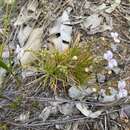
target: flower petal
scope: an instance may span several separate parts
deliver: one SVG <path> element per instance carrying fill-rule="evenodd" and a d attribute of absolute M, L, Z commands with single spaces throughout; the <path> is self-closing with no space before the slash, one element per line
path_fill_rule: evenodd
<path fill-rule="evenodd" d="M 111 35 L 113 38 L 118 37 L 119 34 L 116 32 L 111 32 Z"/>
<path fill-rule="evenodd" d="M 105 53 L 104 54 L 104 59 L 108 60 L 108 61 L 112 59 L 113 55 L 113 53 L 109 50 Z"/>
<path fill-rule="evenodd" d="M 115 37 L 115 33 L 113 32 L 111 32 L 111 37 Z"/>
<path fill-rule="evenodd" d="M 117 66 L 118 65 L 116 60 L 114 59 L 112 59 L 108 61 L 108 68 L 112 69 L 113 68 Z"/>
<path fill-rule="evenodd" d="M 115 37 L 114 40 L 116 43 L 120 43 L 120 40 L 119 39 Z"/>
<path fill-rule="evenodd" d="M 112 63 L 115 68 L 118 64 L 116 60 L 117 59 L 110 59 L 112 60 L 108 61 Z"/>
<path fill-rule="evenodd" d="M 120 89 L 120 90 L 125 88 L 126 86 L 126 82 L 124 80 L 120 80 L 119 82 L 118 80 L 118 89 Z"/>
<path fill-rule="evenodd" d="M 111 36 L 116 43 L 119 43 L 120 41 L 118 37 L 120 35 L 116 32 L 111 32 Z"/>
<path fill-rule="evenodd" d="M 121 98 L 129 96 L 128 95 L 128 91 L 125 89 L 121 89 L 123 90 L 119 91 L 118 97 Z"/>

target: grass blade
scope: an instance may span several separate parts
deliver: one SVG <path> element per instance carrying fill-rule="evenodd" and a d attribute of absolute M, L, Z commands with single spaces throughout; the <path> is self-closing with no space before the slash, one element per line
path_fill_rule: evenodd
<path fill-rule="evenodd" d="M 9 71 L 9 68 L 6 63 L 5 64 L 1 58 L 0 60 L 0 67 L 8 71 Z"/>

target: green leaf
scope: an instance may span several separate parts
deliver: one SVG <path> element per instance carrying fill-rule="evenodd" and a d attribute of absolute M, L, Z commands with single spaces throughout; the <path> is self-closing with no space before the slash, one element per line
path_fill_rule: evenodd
<path fill-rule="evenodd" d="M 8 68 L 7 64 L 4 63 L 2 59 L 0 59 L 0 67 L 8 71 L 9 71 L 9 66 Z"/>
<path fill-rule="evenodd" d="M 1 42 L 0 45 L 0 57 L 2 57 L 3 50 L 4 48 L 4 46 Z"/>

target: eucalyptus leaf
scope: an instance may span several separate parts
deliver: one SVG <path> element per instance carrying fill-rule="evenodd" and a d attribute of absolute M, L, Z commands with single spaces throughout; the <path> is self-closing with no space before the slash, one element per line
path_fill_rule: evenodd
<path fill-rule="evenodd" d="M 93 118 L 95 118 L 99 117 L 103 111 L 104 110 L 100 110 L 93 112 L 90 110 L 89 110 L 87 105 L 85 104 L 78 103 L 77 102 L 76 107 L 81 113 L 87 117 L 95 119 Z"/>
<path fill-rule="evenodd" d="M 67 8 L 63 13 L 61 17 L 58 18 L 54 26 L 49 30 L 50 34 L 50 35 L 59 34 L 61 35 L 58 37 L 53 37 L 49 40 L 54 44 L 55 49 L 56 49 L 61 52 L 62 52 L 68 49 L 69 48 L 69 44 L 66 44 L 62 41 L 68 42 L 66 43 L 70 43 L 72 38 L 71 36 L 72 32 L 72 26 L 70 26 L 71 24 L 70 20 L 69 15 L 71 11 L 71 8 Z"/>
<path fill-rule="evenodd" d="M 107 9 L 104 11 L 107 13 L 111 13 L 120 5 L 121 1 L 122 0 L 117 0 L 113 1 L 113 5 L 112 3 L 111 6 Z"/>
<path fill-rule="evenodd" d="M 35 57 L 33 55 L 31 51 L 35 51 L 39 51 L 40 50 L 42 45 L 41 40 L 42 32 L 42 28 L 37 28 L 32 31 L 26 44 L 23 48 L 20 48 L 20 50 L 18 54 L 18 58 L 20 58 L 21 64 L 24 65 L 30 64 L 31 62 L 35 60 Z M 32 50 L 30 51 L 28 50 Z"/>

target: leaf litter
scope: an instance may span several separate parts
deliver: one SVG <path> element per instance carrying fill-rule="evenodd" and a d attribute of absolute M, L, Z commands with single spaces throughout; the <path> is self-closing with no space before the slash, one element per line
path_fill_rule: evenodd
<path fill-rule="evenodd" d="M 57 19 L 56 25 L 52 28 L 51 28 L 49 32 L 50 32 L 50 35 L 58 34 L 61 36 L 57 37 L 52 37 L 51 39 L 51 43 L 52 41 L 56 49 L 58 49 L 60 51 L 64 51 L 69 48 L 69 44 L 71 41 L 72 27 L 70 23 L 69 14 L 70 14 L 71 8 L 67 8 L 63 13 L 61 17 Z"/>
<path fill-rule="evenodd" d="M 2 88 L 0 98 L 0 107 L 2 112 L 0 116 L 0 127 L 6 124 L 9 130 L 12 129 L 16 130 L 22 128 L 23 130 L 27 128 L 32 129 L 50 129 L 76 130 L 80 129 L 84 130 L 89 129 L 91 130 L 96 129 L 104 130 L 109 129 L 113 130 L 127 127 L 129 124 L 125 119 L 122 123 L 122 119 L 129 117 L 129 99 L 130 67 L 128 58 L 130 54 L 129 43 L 129 10 L 129 6 L 128 2 L 122 0 L 94 1 L 75 0 L 67 1 L 31 0 L 20 2 L 22 1 L 18 0 L 17 7 L 19 14 L 16 13 L 12 19 L 11 25 L 12 29 L 6 42 L 9 44 L 9 47 L 14 49 L 14 55 L 11 63 L 14 69 L 13 74 L 17 75 L 22 81 L 21 85 L 17 88 L 13 77 L 9 75 L 7 71 L 1 68 L 0 73 L 0 88 Z M 80 44 L 80 46 L 89 45 L 92 50 L 92 54 L 96 57 L 95 61 L 101 60 L 104 67 L 97 72 L 90 66 L 90 68 L 87 67 L 83 70 L 87 73 L 93 73 L 93 76 L 87 82 L 87 83 L 81 86 L 71 82 L 66 91 L 60 90 L 62 85 L 59 81 L 58 86 L 58 94 L 52 91 L 50 88 L 42 87 L 42 79 L 45 78 L 43 72 L 38 71 L 37 73 L 31 68 L 22 68 L 31 64 L 38 63 L 34 54 L 43 49 L 51 51 L 56 50 L 62 54 L 66 53 L 69 48 L 75 46 L 72 44 Z M 2 44 L 4 37 L 4 28 L 1 24 L 0 29 L 0 39 Z M 3 53 L 3 60 L 6 61 L 10 56 L 6 48 Z M 5 1 L 5 5 L 11 6 L 14 1 Z M 78 61 L 78 57 L 76 55 L 71 58 L 74 62 Z M 8 94 L 8 93 L 13 91 L 15 99 Z M 113 120 L 110 115 L 117 115 Z M 62 66 L 62 71 L 66 69 Z M 97 67 L 99 67 L 97 62 Z"/>

